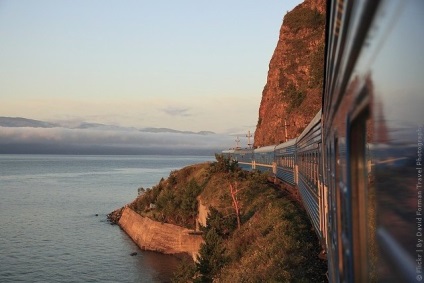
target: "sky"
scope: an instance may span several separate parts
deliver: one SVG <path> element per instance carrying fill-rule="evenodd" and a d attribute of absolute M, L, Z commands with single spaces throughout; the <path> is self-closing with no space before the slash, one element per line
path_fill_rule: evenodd
<path fill-rule="evenodd" d="M 284 15 L 302 0 L 232 1 L 217 0 L 213 1 L 190 0 L 172 1 L 139 1 L 79 0 L 67 1 L 49 0 L 23 1 L 1 0 L 0 8 L 0 116 L 28 118 L 52 122 L 92 122 L 139 128 L 152 127 L 162 127 L 190 131 L 211 131 L 224 135 L 254 132 L 258 118 L 258 111 L 263 89 L 266 83 L 269 62 L 278 41 L 279 31 Z"/>

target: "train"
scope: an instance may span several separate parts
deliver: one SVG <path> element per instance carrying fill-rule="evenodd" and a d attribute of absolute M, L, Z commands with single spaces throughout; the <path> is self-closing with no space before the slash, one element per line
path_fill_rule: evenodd
<path fill-rule="evenodd" d="M 223 151 L 222 154 L 237 161 L 241 169 L 267 172 L 275 179 L 295 189 L 299 195 L 324 250 L 328 265 L 327 276 L 330 282 L 419 282 L 423 280 L 424 243 L 423 199 L 424 129 L 424 78 L 422 69 L 424 65 L 424 1 L 418 0 L 390 1 L 343 0 L 335 1 L 327 1 L 324 76 L 321 109 L 298 137 L 282 143 L 256 148 L 237 148 Z"/>

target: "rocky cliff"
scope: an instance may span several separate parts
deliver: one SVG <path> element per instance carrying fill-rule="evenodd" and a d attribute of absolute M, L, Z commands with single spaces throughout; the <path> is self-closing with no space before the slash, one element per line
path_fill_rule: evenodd
<path fill-rule="evenodd" d="M 258 122 L 255 134 L 254 145 L 256 147 L 280 143 L 286 140 L 286 129 L 288 139 L 293 138 L 300 134 L 321 107 L 321 99 L 323 75 L 324 54 L 325 6 L 325 0 L 306 0 L 285 15 L 281 29 L 278 42 L 270 62 L 267 81 L 262 94 L 262 100 L 260 105 Z"/>
<path fill-rule="evenodd" d="M 118 224 L 132 239 L 141 249 L 161 252 L 165 254 L 189 254 L 195 261 L 200 247 L 200 246 L 203 241 L 202 236 L 198 234 L 194 234 L 192 230 L 175 225 L 154 221 L 146 217 L 140 215 L 129 208 L 125 207 L 119 220 Z"/>

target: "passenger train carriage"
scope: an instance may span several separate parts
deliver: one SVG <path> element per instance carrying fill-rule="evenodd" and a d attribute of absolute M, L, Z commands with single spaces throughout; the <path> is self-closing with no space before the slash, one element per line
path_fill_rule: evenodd
<path fill-rule="evenodd" d="M 278 179 L 282 180 L 291 185 L 295 185 L 295 170 L 296 170 L 295 166 L 296 162 L 295 163 L 296 151 L 296 139 L 292 139 L 275 147 L 275 154 L 276 170 L 275 174 Z"/>
<path fill-rule="evenodd" d="M 253 156 L 253 149 L 239 149 L 234 151 L 234 158 L 238 163 L 238 164 L 241 168 L 245 170 L 249 170 L 252 168 Z"/>
<path fill-rule="evenodd" d="M 327 1 L 326 52 L 322 108 L 299 137 L 278 145 L 274 145 L 253 149 L 222 152 L 237 160 L 244 169 L 266 171 L 297 190 L 326 253 L 328 264 L 328 277 L 330 282 L 421 282 L 424 276 L 422 267 L 424 258 L 422 193 L 423 189 L 424 105 L 424 1 L 418 0 L 392 1 Z"/>

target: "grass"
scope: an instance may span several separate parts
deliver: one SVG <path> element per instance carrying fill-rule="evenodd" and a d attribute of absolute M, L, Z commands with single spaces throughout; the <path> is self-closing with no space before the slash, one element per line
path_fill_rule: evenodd
<path fill-rule="evenodd" d="M 326 262 L 319 259 L 320 245 L 304 210 L 281 190 L 277 189 L 267 182 L 267 176 L 257 172 L 249 173 L 237 170 L 215 172 L 210 174 L 208 180 L 199 196 L 205 204 L 209 205 L 211 211 L 208 221 L 208 225 L 204 229 L 204 235 L 205 243 L 200 251 L 199 263 L 185 263 L 176 274 L 173 282 L 325 282 Z M 237 184 L 239 191 L 237 195 L 241 209 L 241 228 L 237 229 L 235 213 L 229 191 L 229 183 Z"/>
<path fill-rule="evenodd" d="M 210 210 L 207 226 L 202 228 L 205 243 L 201 248 L 198 263 L 184 262 L 174 276 L 174 282 L 325 282 L 326 263 L 318 258 L 320 250 L 319 242 L 303 209 L 281 190 L 268 183 L 267 175 L 257 172 L 245 172 L 218 155 L 217 162 L 193 165 L 171 173 L 169 177 L 137 198 L 129 207 L 143 215 L 157 220 L 194 229 L 197 212 L 199 198 Z M 231 182 L 239 191 L 236 196 L 240 209 L 241 228 L 237 228 L 237 222 L 229 187 Z M 150 208 L 150 204 L 155 204 L 157 208 Z"/>

